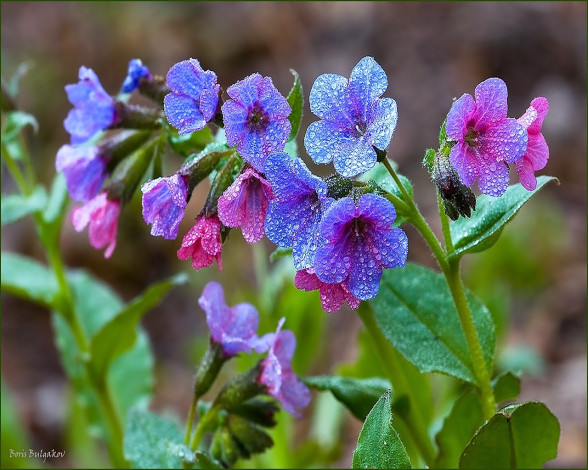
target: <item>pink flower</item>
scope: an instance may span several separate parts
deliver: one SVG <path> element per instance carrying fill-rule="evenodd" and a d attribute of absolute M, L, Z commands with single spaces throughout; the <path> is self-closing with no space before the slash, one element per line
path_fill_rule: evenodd
<path fill-rule="evenodd" d="M 121 206 L 119 200 L 108 200 L 106 192 L 102 192 L 82 206 L 74 208 L 71 217 L 72 224 L 77 232 L 81 232 L 89 223 L 89 239 L 92 246 L 96 249 L 101 249 L 107 247 L 104 253 L 105 259 L 110 257 L 116 245 L 116 237 L 118 221 Z"/>
<path fill-rule="evenodd" d="M 530 107 L 526 111 L 524 115 L 517 119 L 517 122 L 527 129 L 528 137 L 528 144 L 526 152 L 521 159 L 515 162 L 515 167 L 522 185 L 526 189 L 530 191 L 535 190 L 537 183 L 534 172 L 543 169 L 546 165 L 549 155 L 549 149 L 545 140 L 541 132 L 542 123 L 549 109 L 549 104 L 547 99 L 543 97 L 538 97 L 531 101 Z"/>
<path fill-rule="evenodd" d="M 224 225 L 230 227 L 241 227 L 244 238 L 249 243 L 254 243 L 260 240 L 264 234 L 264 223 L 269 202 L 273 197 L 271 186 L 268 181 L 261 176 L 252 168 L 247 168 L 222 195 L 218 201 L 218 216 Z"/>
<path fill-rule="evenodd" d="M 361 301 L 353 295 L 349 289 L 347 280 L 342 282 L 329 284 L 321 281 L 315 273 L 314 268 L 307 268 L 309 269 L 297 271 L 295 276 L 294 283 L 298 289 L 307 291 L 318 290 L 320 291 L 321 306 L 325 312 L 335 312 L 341 309 L 346 300 L 348 304 L 352 309 L 357 308 Z"/>
<path fill-rule="evenodd" d="M 222 271 L 222 266 L 221 253 L 222 245 L 220 232 L 221 226 L 218 216 L 215 214 L 208 218 L 202 215 L 197 218 L 194 225 L 183 238 L 181 247 L 177 253 L 179 259 L 184 260 L 191 257 L 193 267 L 197 270 L 204 267 L 210 266 L 216 258 L 219 269 Z"/>
<path fill-rule="evenodd" d="M 310 403 L 311 397 L 310 391 L 305 384 L 301 382 L 291 368 L 291 362 L 296 345 L 296 339 L 292 331 L 286 330 L 280 331 L 286 318 L 282 318 L 279 323 L 275 334 L 266 335 L 260 340 L 270 339 L 271 343 L 267 356 L 262 362 L 262 371 L 259 377 L 258 381 L 267 387 L 267 393 L 277 399 L 282 405 L 285 410 L 296 417 L 301 417 L 295 410 L 305 407 Z"/>

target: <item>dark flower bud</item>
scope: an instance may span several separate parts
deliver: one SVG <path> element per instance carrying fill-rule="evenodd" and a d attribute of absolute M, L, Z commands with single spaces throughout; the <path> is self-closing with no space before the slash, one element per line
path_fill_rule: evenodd
<path fill-rule="evenodd" d="M 339 199 L 348 196 L 353 187 L 353 183 L 350 179 L 342 177 L 336 174 L 332 174 L 325 178 L 324 180 L 327 186 L 327 195 L 335 199 Z"/>
<path fill-rule="evenodd" d="M 222 366 L 230 357 L 223 355 L 222 345 L 219 343 L 211 341 L 199 367 L 195 377 L 194 394 L 199 397 L 203 396 L 210 388 L 214 382 Z"/>
<path fill-rule="evenodd" d="M 165 82 L 165 78 L 160 76 L 154 75 L 156 76 L 145 76 L 140 78 L 138 82 L 139 84 L 138 89 L 141 94 L 149 98 L 161 106 L 163 106 L 164 98 L 170 91 Z"/>
<path fill-rule="evenodd" d="M 225 385 L 216 398 L 213 405 L 226 410 L 231 410 L 254 397 L 263 393 L 266 389 L 265 385 L 259 383 L 258 379 L 262 370 L 262 364 L 260 360 L 257 365 L 248 371 L 235 377 Z"/>
<path fill-rule="evenodd" d="M 275 402 L 265 398 L 257 397 L 229 407 L 227 410 L 231 413 L 239 416 L 247 420 L 258 424 L 265 427 L 272 427 L 276 425 L 275 415 L 280 409 Z"/>
<path fill-rule="evenodd" d="M 253 454 L 262 452 L 273 445 L 273 440 L 263 429 L 247 420 L 235 415 L 229 415 L 228 420 L 228 428 L 231 435 L 236 442 L 238 446 L 241 456 L 248 458 Z"/>
<path fill-rule="evenodd" d="M 457 173 L 452 166 L 448 158 L 440 153 L 436 153 L 433 164 L 432 173 L 432 178 L 436 186 L 443 201 L 445 212 L 452 220 L 456 220 L 461 216 L 470 217 L 471 210 L 475 210 L 476 204 L 476 196 L 469 188 L 462 183 Z"/>
<path fill-rule="evenodd" d="M 209 176 L 223 158 L 227 158 L 234 153 L 234 149 L 228 149 L 223 145 L 213 144 L 206 147 L 203 151 L 188 158 L 177 173 L 187 178 L 188 184 L 188 194 L 191 194 L 194 188 L 203 180 Z"/>
<path fill-rule="evenodd" d="M 151 131 L 139 131 L 125 130 L 102 140 L 98 146 L 99 149 L 98 154 L 107 159 L 106 172 L 111 173 L 119 163 L 146 142 L 151 135 Z"/>

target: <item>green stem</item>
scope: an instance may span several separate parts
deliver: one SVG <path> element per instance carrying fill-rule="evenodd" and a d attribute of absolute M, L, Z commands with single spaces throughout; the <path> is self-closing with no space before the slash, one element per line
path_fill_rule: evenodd
<path fill-rule="evenodd" d="M 358 310 L 359 315 L 366 329 L 371 336 L 382 360 L 386 373 L 396 392 L 397 393 L 406 392 L 410 397 L 410 385 L 398 361 L 397 352 L 384 336 L 377 325 L 370 306 L 368 305 Z M 409 419 L 404 420 L 405 423 L 426 464 L 431 467 L 435 459 L 436 451 L 428 434 L 425 419 L 418 406 L 411 405 L 409 412 Z"/>
<path fill-rule="evenodd" d="M 199 422 L 194 433 L 192 440 L 190 444 L 190 448 L 194 451 L 196 451 L 202 439 L 207 431 L 209 426 L 215 418 L 220 408 L 215 405 L 213 405 L 202 417 Z"/>
<path fill-rule="evenodd" d="M 115 468 L 128 468 L 129 465 L 124 456 L 122 447 L 123 437 L 122 423 L 116 410 L 104 376 L 99 382 L 93 382 L 104 416 L 109 436 L 107 439 L 109 455 Z"/>
<path fill-rule="evenodd" d="M 444 208 L 444 207 L 440 193 L 437 190 L 437 197 L 439 213 L 441 224 L 445 245 L 445 249 L 446 253 L 451 253 L 453 250 L 453 245 L 450 231 L 449 220 Z"/>
<path fill-rule="evenodd" d="M 5 144 L 2 144 L 1 148 L 2 150 L 2 156 L 7 167 L 18 187 L 21 193 L 26 196 L 30 195 L 32 191 L 31 187 L 28 185 L 23 175 L 14 158 L 10 154 Z"/>
<path fill-rule="evenodd" d="M 192 427 L 193 422 L 196 415 L 197 406 L 199 398 L 197 394 L 195 393 L 192 401 L 188 416 L 185 434 L 185 439 L 184 441 L 187 446 L 190 442 L 190 438 Z"/>
<path fill-rule="evenodd" d="M 459 260 L 450 264 L 450 269 L 446 276 L 450 289 L 460 320 L 466 339 L 470 353 L 475 375 L 477 379 L 481 395 L 481 402 L 484 418 L 488 421 L 496 412 L 496 402 L 491 384 L 491 378 L 485 362 L 479 340 L 465 293 L 459 270 Z"/>

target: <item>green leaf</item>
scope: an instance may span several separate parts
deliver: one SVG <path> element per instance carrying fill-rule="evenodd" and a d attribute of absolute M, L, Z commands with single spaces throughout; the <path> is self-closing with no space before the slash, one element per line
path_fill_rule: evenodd
<path fill-rule="evenodd" d="M 57 173 L 53 182 L 50 192 L 48 201 L 43 216 L 44 220 L 49 224 L 56 224 L 61 225 L 60 221 L 65 211 L 68 200 L 68 194 L 65 177 L 62 173 Z"/>
<path fill-rule="evenodd" d="M 486 468 L 490 469 L 501 468 L 542 468 L 545 462 L 556 457 L 560 431 L 559 421 L 542 402 L 529 402 L 521 404 L 513 405 L 502 410 L 491 418 L 473 437 L 462 454 L 459 464 L 459 468 Z"/>
<path fill-rule="evenodd" d="M 52 272 L 43 265 L 32 259 L 15 253 L 7 252 L 2 252 L 1 257 L 1 286 L 2 290 L 19 297 L 24 298 L 50 308 L 54 306 L 56 297 L 58 293 L 58 284 Z"/>
<path fill-rule="evenodd" d="M 357 446 L 353 454 L 352 468 L 411 468 L 410 460 L 403 444 L 393 426 L 392 417 L 390 391 L 387 391 L 378 401 L 368 415 L 360 433 Z"/>
<path fill-rule="evenodd" d="M 460 218 L 449 225 L 454 248 L 449 255 L 449 259 L 460 257 L 467 253 L 474 253 L 490 248 L 498 239 L 504 227 L 516 214 L 524 204 L 546 184 L 551 181 L 557 181 L 556 177 L 541 176 L 537 177 L 537 186 L 535 190 L 531 191 L 526 190 L 520 183 L 509 186 L 504 195 L 498 198 L 486 195 L 482 195 L 477 198 L 475 210 L 470 218 Z"/>
<path fill-rule="evenodd" d="M 3 226 L 14 222 L 29 214 L 40 211 L 45 207 L 47 200 L 47 194 L 43 186 L 38 185 L 28 197 L 20 194 L 2 195 L 1 202 L 1 225 Z"/>
<path fill-rule="evenodd" d="M 14 111 L 5 113 L 2 131 L 2 140 L 5 141 L 16 139 L 23 128 L 29 125 L 33 127 L 34 131 L 37 132 L 39 127 L 36 119 L 33 115 L 20 111 Z"/>
<path fill-rule="evenodd" d="M 298 73 L 294 70 L 290 68 L 290 72 L 294 75 L 294 83 L 288 95 L 287 100 L 292 110 L 292 111 L 288 118 L 291 124 L 291 132 L 288 141 L 294 140 L 298 132 L 302 118 L 304 101 L 302 86 Z"/>
<path fill-rule="evenodd" d="M 394 347 L 423 373 L 430 372 L 441 372 L 475 384 L 476 380 L 465 336 L 445 278 L 440 274 L 418 265 L 408 263 L 405 267 L 384 271 L 379 294 L 370 302 L 377 323 L 383 334 Z M 474 323 L 488 370 L 492 370 L 495 337 L 491 315 L 481 302 L 470 293 L 466 291 L 466 297 L 472 313 Z"/>
<path fill-rule="evenodd" d="M 184 273 L 153 285 L 136 298 L 98 331 L 92 338 L 90 347 L 92 368 L 97 377 L 104 376 L 111 362 L 134 344 L 136 337 L 136 326 L 145 313 L 158 304 L 171 288 L 187 281 L 187 277 Z"/>
<path fill-rule="evenodd" d="M 197 153 L 203 150 L 213 139 L 212 132 L 208 126 L 201 129 L 201 130 L 185 134 L 178 134 L 176 129 L 170 130 L 168 137 L 168 141 L 174 152 L 185 157 L 186 157 L 193 153 Z"/>
<path fill-rule="evenodd" d="M 304 378 L 304 382 L 310 387 L 323 391 L 330 391 L 336 399 L 345 405 L 359 420 L 364 421 L 369 412 L 382 395 L 384 393 L 392 387 L 387 380 L 378 377 L 366 379 L 359 379 L 336 376 L 315 376 Z"/>
<path fill-rule="evenodd" d="M 220 469 L 224 468 L 220 462 L 219 462 L 207 453 L 203 451 L 196 451 L 195 456 L 200 468 L 205 469 Z"/>
<path fill-rule="evenodd" d="M 277 259 L 282 257 L 291 255 L 292 253 L 292 248 L 277 247 L 270 255 L 269 259 L 272 263 Z"/>
<path fill-rule="evenodd" d="M 156 414 L 144 410 L 132 409 L 129 413 L 124 435 L 123 447 L 125 458 L 130 461 L 132 468 L 146 469 L 155 468 L 168 469 L 181 468 L 184 460 L 192 458 L 192 452 L 183 442 L 183 436 L 175 423 Z"/>
<path fill-rule="evenodd" d="M 450 412 L 445 418 L 442 429 L 437 434 L 435 438 L 439 449 L 435 467 L 440 468 L 457 468 L 460 456 L 474 433 L 483 423 L 482 409 L 476 391 L 471 388 L 456 400 Z M 506 400 L 514 399 L 520 394 L 520 382 L 513 374 L 507 373 L 497 378 L 493 384 L 496 401 L 500 403 Z"/>

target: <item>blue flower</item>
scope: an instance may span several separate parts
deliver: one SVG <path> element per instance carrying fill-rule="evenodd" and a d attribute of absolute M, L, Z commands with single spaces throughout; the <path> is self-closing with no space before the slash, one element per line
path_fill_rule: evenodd
<path fill-rule="evenodd" d="M 328 242 L 319 247 L 316 254 L 315 271 L 320 280 L 327 283 L 340 283 L 348 279 L 348 286 L 354 297 L 363 300 L 371 299 L 377 294 L 382 274 L 382 269 L 404 266 L 407 258 L 408 244 L 406 235 L 400 228 L 390 228 L 396 217 L 395 208 L 386 198 L 372 194 L 363 194 L 356 205 L 351 198 L 345 197 L 333 203 L 324 215 L 320 227 L 321 234 Z"/>
<path fill-rule="evenodd" d="M 318 77 L 311 90 L 309 99 L 311 111 L 322 120 L 311 123 L 305 135 L 304 143 L 309 156 L 317 163 L 326 164 L 334 161 L 336 172 L 346 177 L 353 177 L 368 170 L 374 166 L 378 158 L 373 147 L 384 150 L 389 146 L 397 121 L 397 103 L 391 98 L 380 98 L 386 89 L 388 84 L 385 72 L 372 57 L 364 57 L 353 69 L 349 80 L 342 76 L 334 74 L 324 74 Z"/>
<path fill-rule="evenodd" d="M 291 130 L 291 125 L 287 117 L 291 114 L 291 108 L 287 101 L 274 86 L 271 78 L 255 73 L 229 87 L 226 93 L 232 98 L 223 104 L 222 111 L 227 141 L 232 146 L 237 146 L 238 153 L 258 171 L 263 172 L 265 159 L 270 153 L 283 151 Z"/>
<path fill-rule="evenodd" d="M 140 188 L 143 193 L 143 216 L 146 223 L 153 224 L 151 228 L 151 235 L 156 236 L 162 236 L 167 239 L 176 239 L 180 224 L 184 216 L 187 203 L 188 188 L 186 179 L 175 172 L 172 176 L 162 177 L 149 181 Z"/>
<path fill-rule="evenodd" d="M 97 76 L 92 70 L 83 66 L 79 70 L 79 83 L 66 85 L 65 89 L 69 100 L 74 106 L 64 121 L 64 127 L 71 136 L 71 144 L 80 144 L 87 141 L 97 133 L 117 123 L 118 117 L 114 108 L 114 100 L 103 88 Z"/>
<path fill-rule="evenodd" d="M 320 236 L 319 225 L 324 212 L 333 200 L 327 196 L 327 187 L 324 181 L 311 173 L 301 159 L 297 158 L 293 159 L 285 153 L 273 153 L 268 156 L 265 166 L 265 174 L 272 187 L 275 200 L 270 201 L 265 223 L 265 231 L 268 238 L 276 244 L 282 247 L 293 247 L 294 266 L 299 270 L 307 268 L 313 265 L 317 247 L 322 241 Z"/>
<path fill-rule="evenodd" d="M 171 91 L 164 99 L 164 110 L 170 124 L 178 129 L 179 134 L 183 134 L 203 129 L 207 122 L 213 119 L 218 105 L 220 86 L 216 83 L 217 77 L 213 71 L 204 71 L 197 59 L 190 59 L 178 63 L 171 67 L 167 75 L 167 85 Z"/>
<path fill-rule="evenodd" d="M 132 59 L 129 63 L 128 68 L 128 72 L 121 89 L 122 93 L 130 93 L 139 87 L 139 80 L 144 77 L 150 78 L 152 75 L 148 67 L 142 64 L 142 61 L 139 59 Z"/>
<path fill-rule="evenodd" d="M 107 158 L 101 155 L 99 147 L 95 146 L 83 147 L 64 145 L 58 151 L 56 157 L 56 170 L 64 174 L 68 191 L 71 198 L 77 201 L 86 202 L 98 195 L 103 183 L 107 176 L 105 169 L 106 168 Z"/>

